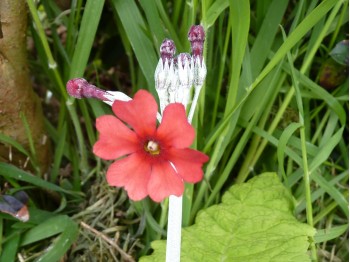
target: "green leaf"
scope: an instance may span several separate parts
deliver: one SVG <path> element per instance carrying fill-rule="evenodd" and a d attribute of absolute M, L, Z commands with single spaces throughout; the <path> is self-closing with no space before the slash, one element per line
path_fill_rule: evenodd
<path fill-rule="evenodd" d="M 12 146 L 22 153 L 27 156 L 30 156 L 29 152 L 19 143 L 14 139 L 4 134 L 0 133 L 0 142 L 8 144 L 11 146 Z"/>
<path fill-rule="evenodd" d="M 316 243 L 320 243 L 334 239 L 339 237 L 345 233 L 348 230 L 349 226 L 348 224 L 344 224 L 346 225 L 337 226 L 332 228 L 320 230 L 318 230 L 315 236 L 315 241 Z"/>
<path fill-rule="evenodd" d="M 182 242 L 181 261 L 257 261 L 261 262 L 266 261 L 292 261 L 310 261 L 307 251 L 309 245 L 308 237 L 315 235 L 315 229 L 306 224 L 300 223 L 293 215 L 293 204 L 292 197 L 281 183 L 275 173 L 265 173 L 252 179 L 246 183 L 232 186 L 223 196 L 222 203 L 203 210 L 198 216 L 195 225 L 182 229 Z M 152 246 L 155 251 L 152 255 L 141 258 L 140 262 L 155 261 L 164 261 L 166 241 L 153 241 Z"/>
<path fill-rule="evenodd" d="M 9 178 L 14 179 L 32 184 L 33 185 L 40 187 L 44 189 L 49 190 L 60 192 L 72 195 L 77 195 L 80 193 L 67 190 L 64 189 L 52 183 L 46 181 L 40 178 L 22 170 L 12 165 L 5 163 L 0 163 L 0 176 L 2 176 L 8 179 Z"/>
<path fill-rule="evenodd" d="M 111 2 L 112 6 L 118 15 L 122 23 L 128 38 L 138 61 L 140 67 L 146 79 L 149 89 L 154 92 L 154 72 L 158 59 L 152 42 L 147 34 L 147 30 L 145 22 L 135 2 L 136 1 L 128 1 L 112 0 Z"/>
<path fill-rule="evenodd" d="M 205 17 L 204 17 L 202 22 L 203 22 L 204 27 L 207 28 L 211 27 L 215 22 L 219 16 L 229 5 L 229 1 L 225 0 L 217 0 L 219 1 L 214 1 L 213 3 L 208 10 Z"/>
<path fill-rule="evenodd" d="M 59 215 L 54 217 L 49 218 L 31 229 L 27 232 L 24 235 L 21 242 L 21 246 L 27 245 L 36 242 L 53 236 L 63 232 L 69 228 L 69 229 L 74 228 L 74 230 L 77 230 L 77 225 L 67 216 L 63 215 Z M 72 231 L 72 236 L 77 232 Z"/>
<path fill-rule="evenodd" d="M 28 241 L 30 242 L 30 238 L 35 238 L 38 240 L 49 236 L 54 233 L 62 232 L 51 244 L 45 251 L 36 261 L 39 262 L 54 261 L 58 261 L 64 256 L 67 251 L 76 240 L 78 236 L 79 230 L 78 225 L 74 222 L 70 218 L 66 216 L 61 215 L 49 219 L 43 223 L 34 228 L 30 231 L 28 231 L 27 236 Z M 41 231 L 40 237 L 36 236 L 35 237 L 35 233 L 40 233 Z M 45 237 L 45 232 L 42 232 L 47 228 L 47 232 Z M 46 227 L 51 224 L 51 229 Z"/>
<path fill-rule="evenodd" d="M 15 261 L 15 259 L 17 252 L 20 240 L 20 234 L 18 230 L 16 230 L 10 239 L 3 245 L 3 249 L 0 256 L 0 261 L 9 261 L 7 262 Z"/>
<path fill-rule="evenodd" d="M 72 60 L 71 68 L 69 78 L 79 77 L 83 76 L 88 60 L 96 33 L 98 25 L 101 15 L 104 4 L 104 1 L 98 1 L 88 0 L 85 6 L 84 11 L 83 17 L 81 22 L 81 26 L 79 30 L 79 34 L 74 53 Z"/>
<path fill-rule="evenodd" d="M 331 57 L 338 63 L 342 65 L 348 65 L 349 55 L 349 44 L 347 40 L 342 40 L 344 41 L 339 42 L 335 47 L 330 53 Z"/>

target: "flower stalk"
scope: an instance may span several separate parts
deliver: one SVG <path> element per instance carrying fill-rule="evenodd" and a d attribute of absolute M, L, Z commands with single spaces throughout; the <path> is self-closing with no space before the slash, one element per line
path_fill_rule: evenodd
<path fill-rule="evenodd" d="M 181 254 L 181 239 L 182 217 L 182 207 L 183 197 L 181 196 L 179 197 L 172 195 L 169 197 L 169 201 L 168 224 L 167 234 L 166 255 L 166 262 L 179 262 Z"/>
<path fill-rule="evenodd" d="M 195 25 L 190 28 L 188 35 L 188 39 L 191 44 L 192 55 L 183 52 L 174 58 L 174 54 L 176 49 L 174 43 L 168 39 L 164 40 L 160 49 L 161 56 L 155 74 L 156 89 L 159 96 L 161 106 L 161 113 L 163 109 L 168 103 L 182 103 L 186 109 L 190 101 L 192 87 L 194 86 L 194 94 L 188 116 L 188 122 L 191 123 L 202 87 L 204 83 L 207 71 L 203 57 L 203 48 L 205 37 L 205 33 L 203 27 L 199 25 Z M 168 226 L 166 252 L 166 262 L 179 262 L 181 255 L 181 239 L 182 217 L 182 204 L 183 200 L 182 196 L 179 197 L 171 195 L 169 199 Z M 169 52 L 161 52 L 165 50 Z"/>

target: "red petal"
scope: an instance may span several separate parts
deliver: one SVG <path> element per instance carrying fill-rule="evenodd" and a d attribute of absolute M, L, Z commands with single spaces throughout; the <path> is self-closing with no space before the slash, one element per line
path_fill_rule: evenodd
<path fill-rule="evenodd" d="M 175 171 L 172 167 L 168 161 L 152 165 L 152 170 L 150 180 L 148 186 L 148 192 L 151 199 L 157 202 L 161 202 L 165 198 L 171 195 L 182 196 L 184 189 L 184 184 L 181 178 L 177 175 Z"/>
<path fill-rule="evenodd" d="M 98 141 L 94 144 L 93 149 L 93 153 L 98 156 L 104 159 L 109 160 L 115 159 L 121 156 L 135 152 L 141 148 L 137 137 L 135 133 L 127 127 L 120 120 L 115 117 L 111 115 L 105 115 L 96 119 L 96 125 L 97 129 L 100 133 Z"/>
<path fill-rule="evenodd" d="M 128 194 L 129 198 L 135 201 L 141 200 L 146 197 L 148 193 L 147 186 L 149 182 L 151 171 L 151 165 L 143 158 L 141 154 L 134 153 L 127 157 L 112 163 L 107 172 L 107 181 L 111 186 L 124 187 Z"/>
<path fill-rule="evenodd" d="M 113 104 L 112 108 L 116 116 L 128 124 L 134 129 L 137 134 L 141 136 L 148 135 L 153 135 L 156 129 L 156 117 L 158 110 L 158 106 L 155 100 L 152 95 L 148 92 L 144 90 L 139 90 L 135 95 L 133 100 L 127 102 L 116 100 Z"/>
<path fill-rule="evenodd" d="M 199 151 L 191 149 L 178 149 L 172 148 L 167 151 L 167 156 L 169 160 L 173 163 L 177 171 L 179 176 L 183 178 L 183 180 L 190 183 L 194 183 L 198 182 L 203 179 L 203 174 L 202 165 L 209 160 L 208 156 Z"/>
<path fill-rule="evenodd" d="M 167 146 L 170 146 L 178 148 L 184 148 L 189 147 L 192 143 L 195 137 L 195 131 L 193 127 L 189 124 L 187 119 L 185 109 L 183 105 L 179 103 L 175 103 L 173 104 L 169 104 L 165 109 L 163 115 L 162 121 L 157 131 L 157 138 L 163 143 Z"/>

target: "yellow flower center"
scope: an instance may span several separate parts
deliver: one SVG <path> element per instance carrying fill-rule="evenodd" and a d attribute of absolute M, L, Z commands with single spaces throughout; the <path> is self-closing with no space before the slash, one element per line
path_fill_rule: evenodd
<path fill-rule="evenodd" d="M 145 151 L 151 154 L 152 155 L 158 155 L 160 152 L 160 148 L 158 143 L 154 141 L 150 140 L 151 141 L 147 141 L 144 146 Z"/>

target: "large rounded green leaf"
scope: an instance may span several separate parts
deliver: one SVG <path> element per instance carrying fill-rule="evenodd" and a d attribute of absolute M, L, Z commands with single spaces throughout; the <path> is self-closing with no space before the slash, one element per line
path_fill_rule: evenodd
<path fill-rule="evenodd" d="M 293 202 L 292 198 L 275 173 L 265 173 L 252 179 L 246 183 L 232 186 L 223 196 L 222 203 L 203 210 L 198 216 L 195 225 L 182 229 L 182 238 L 181 261 L 237 261 L 253 262 L 275 261 L 294 262 L 311 261 L 307 252 L 309 246 L 308 237 L 315 235 L 315 229 L 308 225 L 300 222 L 293 216 Z M 164 261 L 166 241 L 156 241 L 151 244 L 155 251 L 152 255 L 141 258 L 140 262 L 157 261 Z"/>

